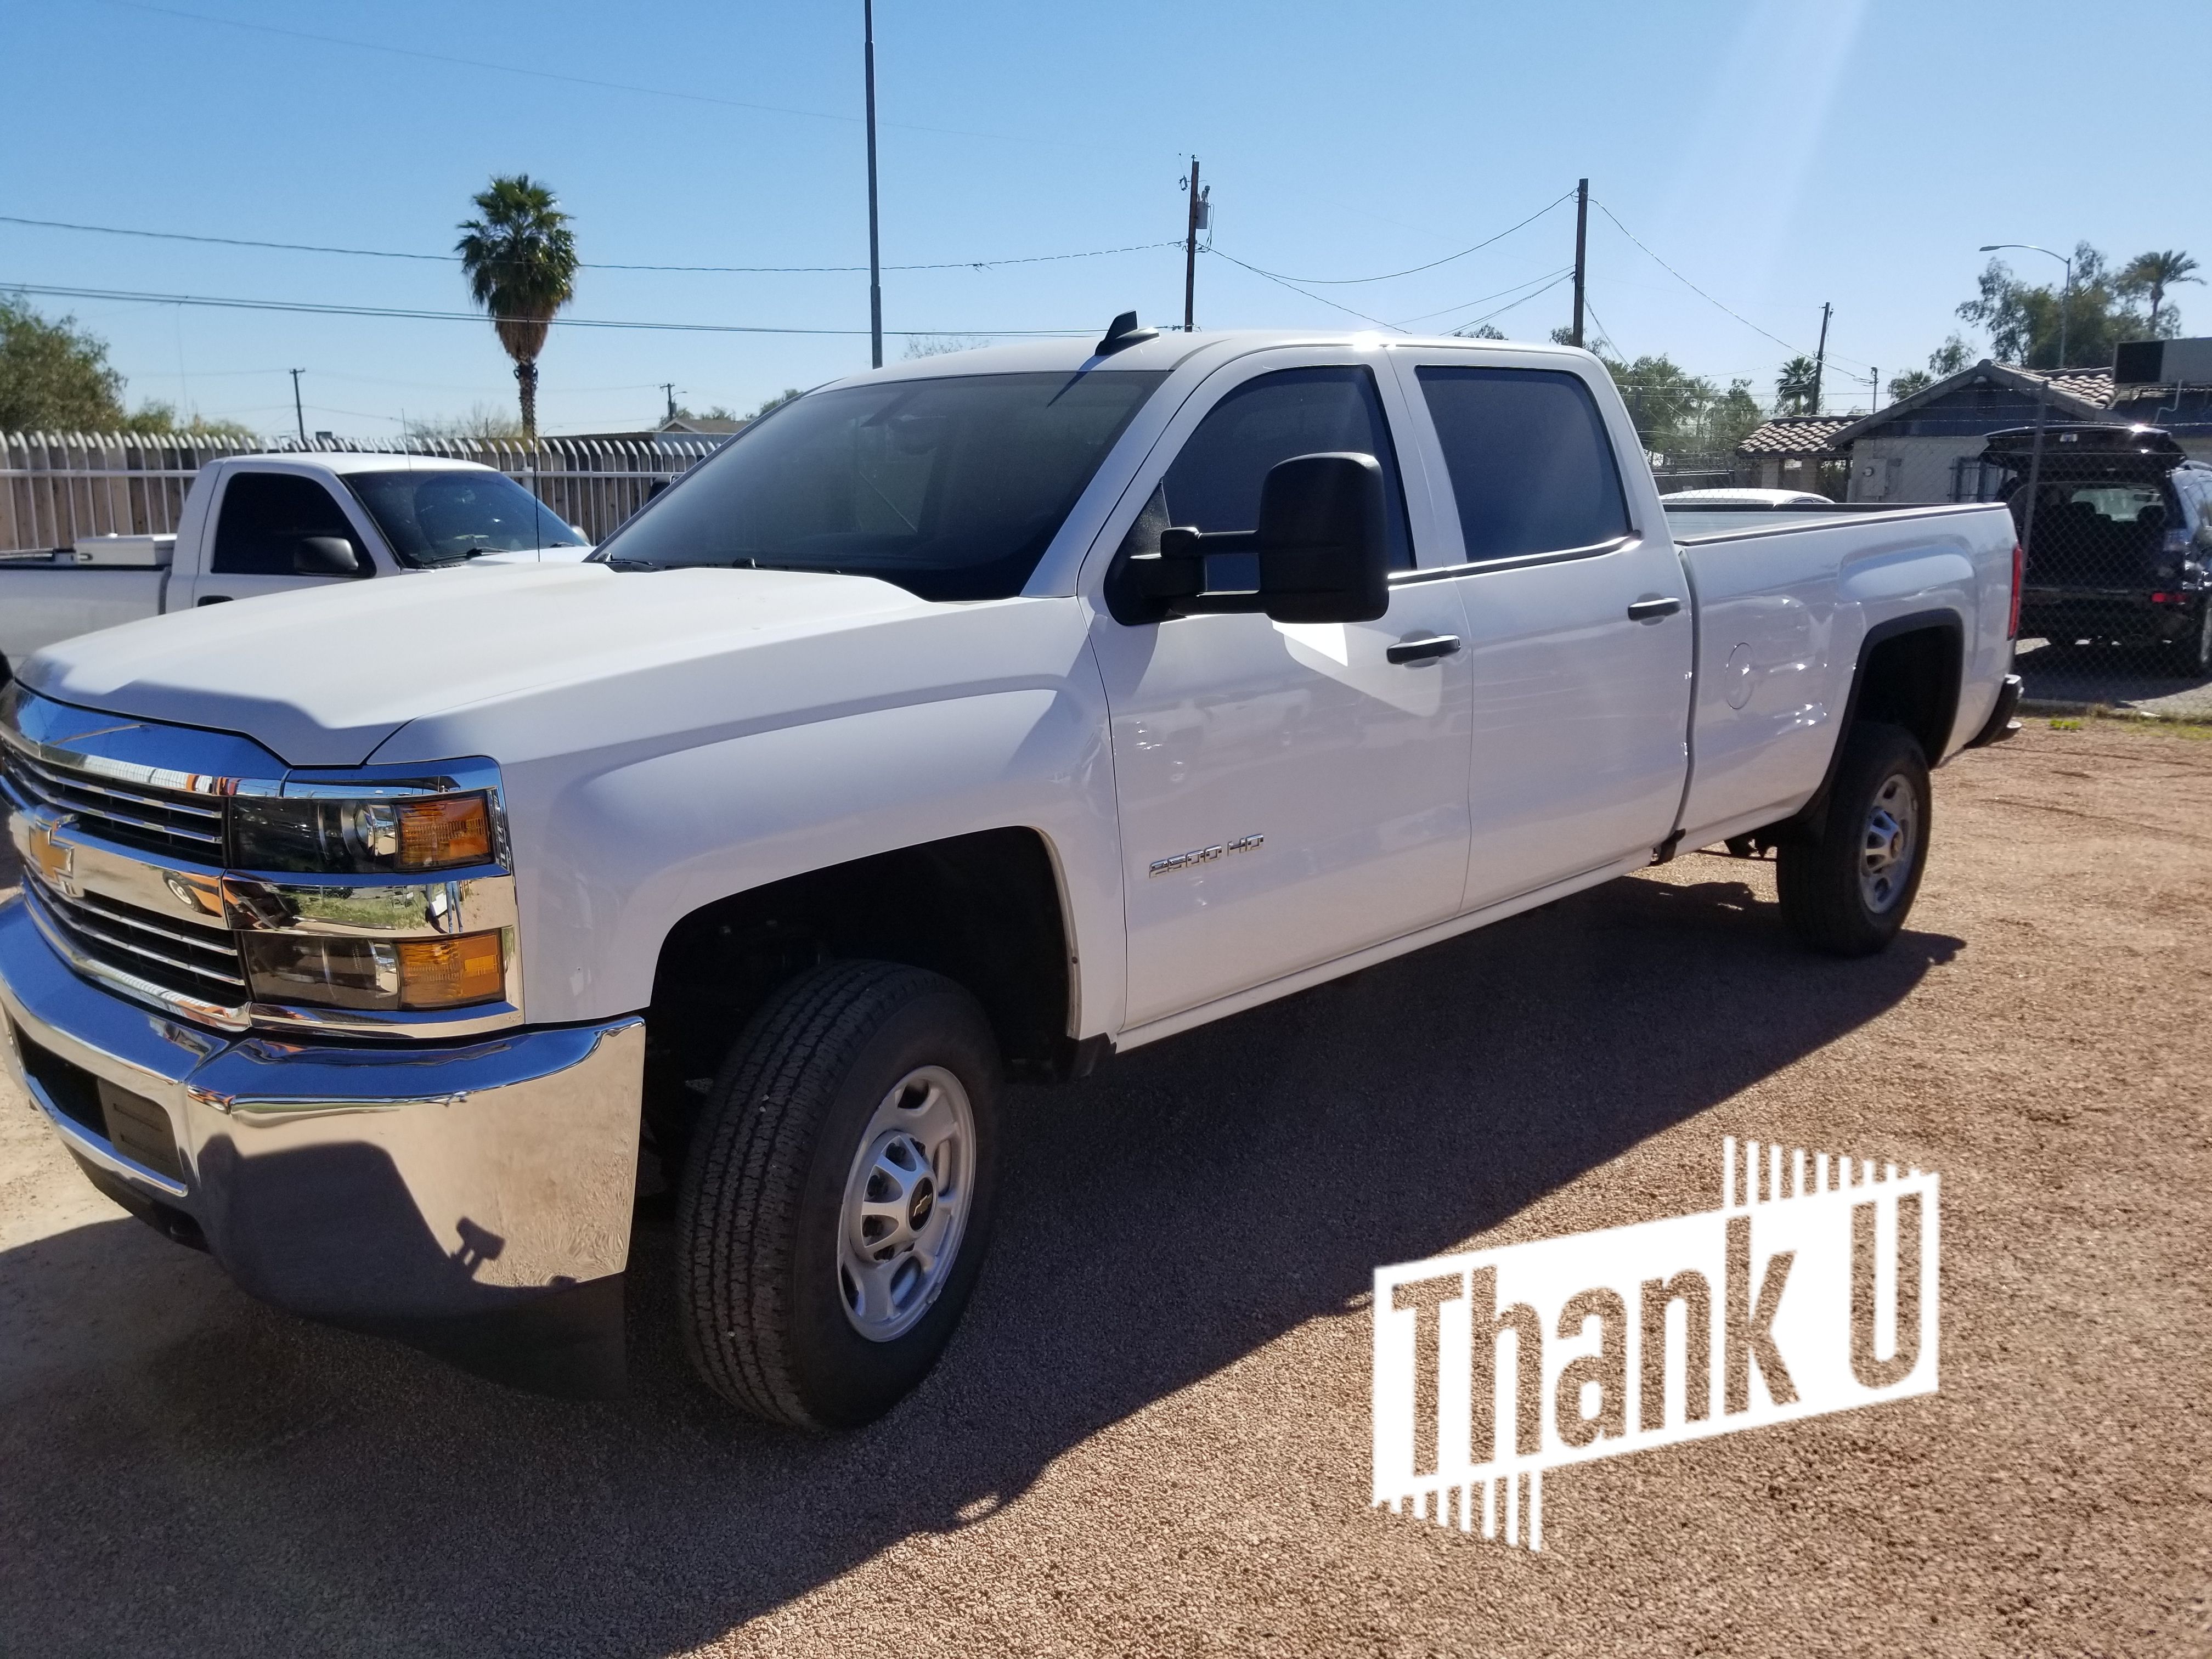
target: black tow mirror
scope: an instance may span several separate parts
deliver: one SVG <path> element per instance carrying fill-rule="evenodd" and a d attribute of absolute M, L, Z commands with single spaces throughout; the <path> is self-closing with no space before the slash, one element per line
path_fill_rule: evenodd
<path fill-rule="evenodd" d="M 304 576 L 352 576 L 361 574 L 362 567 L 358 552 L 348 538 L 332 536 L 310 536 L 301 538 L 296 545 L 294 562 L 294 574 Z"/>
<path fill-rule="evenodd" d="M 1373 456 L 1356 453 L 1318 453 L 1289 459 L 1271 468 L 1263 483 L 1256 528 L 1251 532 L 1206 532 L 1179 526 L 1162 532 L 1158 555 L 1138 555 L 1127 561 L 1125 584 L 1134 620 L 1158 620 L 1169 616 L 1259 612 L 1285 623 L 1346 623 L 1377 620 L 1388 611 L 1389 549 L 1382 469 Z"/>

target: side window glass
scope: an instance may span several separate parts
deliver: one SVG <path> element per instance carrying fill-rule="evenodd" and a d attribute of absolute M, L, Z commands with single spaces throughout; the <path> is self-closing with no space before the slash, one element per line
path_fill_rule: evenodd
<path fill-rule="evenodd" d="M 1617 465 L 1595 402 L 1578 376 L 1559 372 L 1420 366 L 1416 374 L 1437 433 L 1460 516 L 1468 560 L 1475 562 L 1588 548 L 1618 540 L 1629 533 L 1628 516 Z"/>
<path fill-rule="evenodd" d="M 1269 469 L 1285 460 L 1312 453 L 1349 452 L 1373 455 L 1382 468 L 1392 568 L 1410 568 L 1413 562 L 1402 489 L 1388 428 L 1371 375 L 1363 366 L 1292 368 L 1256 377 L 1226 395 L 1193 432 L 1123 543 L 1122 555 L 1158 551 L 1160 532 L 1172 526 L 1214 532 L 1244 532 L 1256 528 L 1261 489 Z"/>
<path fill-rule="evenodd" d="M 336 537 L 351 544 L 366 570 L 366 555 L 337 501 L 316 480 L 289 473 L 243 471 L 232 475 L 221 498 L 210 573 L 234 575 L 293 575 L 300 542 L 308 537 Z"/>

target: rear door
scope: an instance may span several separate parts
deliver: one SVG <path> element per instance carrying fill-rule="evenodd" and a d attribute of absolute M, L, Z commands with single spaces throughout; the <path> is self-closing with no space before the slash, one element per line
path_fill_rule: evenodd
<path fill-rule="evenodd" d="M 187 578 L 189 592 L 171 601 L 170 608 L 210 604 L 364 578 L 374 572 L 369 534 L 349 501 L 342 501 L 319 476 L 272 467 L 241 466 L 230 471 L 213 506 L 211 525 L 203 538 L 203 568 Z M 353 549 L 360 568 L 356 576 L 301 575 L 295 564 L 302 540 L 317 537 L 342 538 Z"/>
<path fill-rule="evenodd" d="M 1415 347 L 1391 354 L 1430 464 L 1425 466 L 1440 527 L 1457 542 L 1443 580 L 1457 590 L 1467 622 L 1472 724 L 1470 863 L 1465 903 L 1471 909 L 1621 861 L 1659 843 L 1672 831 L 1686 776 L 1693 626 L 1686 579 L 1648 487 L 1632 499 L 1624 467 L 1643 465 L 1638 451 L 1623 460 L 1589 385 L 1555 359 Z M 1650 513 L 1650 534 L 1639 533 L 1635 512 Z"/>

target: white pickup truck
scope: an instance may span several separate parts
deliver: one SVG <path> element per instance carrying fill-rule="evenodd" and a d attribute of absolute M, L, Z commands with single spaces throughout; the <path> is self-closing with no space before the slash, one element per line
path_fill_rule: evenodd
<path fill-rule="evenodd" d="M 1929 768 L 2008 731 L 2020 567 L 1999 506 L 1698 515 L 1697 535 L 1672 535 L 1627 415 L 1598 361 L 1569 349 L 1323 333 L 1152 334 L 1126 316 L 1098 343 L 1038 343 L 926 359 L 841 381 L 787 404 L 686 476 L 581 564 L 304 592 L 115 628 L 36 654 L 0 701 L 0 746 L 25 886 L 0 915 L 0 1003 L 14 1073 L 95 1183 L 283 1308 L 404 1339 L 511 1382 L 587 1391 L 618 1382 L 633 1201 L 675 1186 L 680 1319 L 700 1375 L 739 1407 L 801 1427 L 855 1425 L 888 1408 L 937 1358 L 975 1280 L 1014 1117 L 1001 1079 L 1080 1077 L 1096 1062 L 1713 842 L 1778 854 L 1781 920 L 1814 948 L 1880 950 L 1905 921 L 1929 845 Z"/>
<path fill-rule="evenodd" d="M 38 648 L 76 635 L 173 611 L 374 576 L 441 568 L 483 556 L 497 562 L 574 561 L 591 550 L 586 538 L 521 485 L 490 467 L 453 459 L 370 453 L 253 453 L 215 459 L 195 476 L 173 534 L 103 536 L 41 555 L 0 557 L 0 684 Z"/>

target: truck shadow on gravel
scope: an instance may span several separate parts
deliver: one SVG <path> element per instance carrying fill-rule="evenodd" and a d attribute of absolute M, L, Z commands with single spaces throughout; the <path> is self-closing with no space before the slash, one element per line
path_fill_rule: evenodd
<path fill-rule="evenodd" d="M 1801 955 L 1747 884 L 1724 875 L 1692 886 L 1630 879 L 1115 1061 L 1085 1085 L 1017 1091 L 1023 1125 L 988 1272 L 950 1357 L 915 1396 L 867 1431 L 826 1442 L 776 1433 L 729 1413 L 689 1380 L 660 1280 L 672 1245 L 665 1217 L 643 1218 L 633 1266 L 632 1395 L 610 1405 L 539 1400 L 457 1374 L 401 1348 L 276 1316 L 245 1298 L 214 1267 L 132 1222 L 101 1223 L 0 1255 L 0 1652 L 380 1652 L 664 1654 L 703 1643 L 842 1575 L 911 1534 L 953 1530 L 1019 1497 L 1053 1462 L 1089 1437 L 1313 1319 L 1359 1305 L 1376 1266 L 1451 1249 L 1588 1170 L 1881 1015 L 1960 942 L 1909 932 L 1881 958 L 1844 963 Z M 1364 1461 L 1343 1469 L 1347 1504 L 1364 1501 Z"/>

